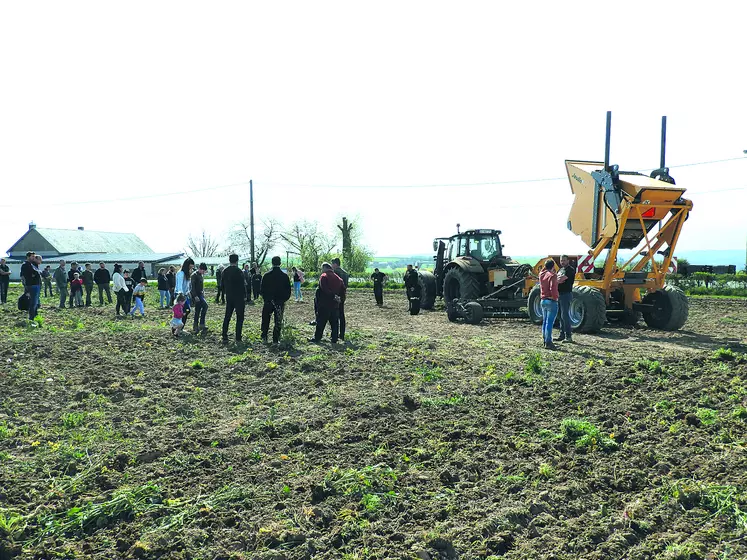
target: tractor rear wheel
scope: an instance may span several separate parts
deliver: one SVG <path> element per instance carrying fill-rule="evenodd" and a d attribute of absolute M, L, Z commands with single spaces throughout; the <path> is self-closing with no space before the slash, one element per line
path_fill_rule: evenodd
<path fill-rule="evenodd" d="M 538 325 L 542 324 L 543 320 L 543 316 L 541 307 L 540 286 L 538 283 L 531 290 L 528 298 L 527 307 L 529 317 L 531 322 Z"/>
<path fill-rule="evenodd" d="M 421 309 L 429 310 L 433 308 L 436 297 L 437 286 L 435 277 L 431 272 L 423 271 L 419 271 L 419 282 L 421 289 Z"/>
<path fill-rule="evenodd" d="M 689 303 L 687 298 L 683 291 L 678 288 L 671 286 L 665 286 L 663 289 L 648 293 L 643 299 L 642 303 L 653 305 L 653 310 L 644 312 L 643 314 L 645 322 L 649 327 L 669 331 L 678 330 L 684 325 L 687 320 L 689 312 Z"/>
<path fill-rule="evenodd" d="M 606 319 L 606 302 L 604 297 L 598 289 L 587 286 L 578 286 L 573 288 L 573 299 L 570 306 L 570 320 L 573 331 L 581 333 L 593 333 L 599 331 L 605 323 Z"/>
<path fill-rule="evenodd" d="M 482 306 L 476 302 L 470 302 L 465 305 L 465 319 L 466 323 L 475 325 L 480 323 L 484 315 Z"/>
<path fill-rule="evenodd" d="M 454 267 L 447 272 L 444 278 L 444 284 L 443 288 L 444 298 L 448 303 L 456 299 L 469 300 L 475 300 L 480 297 L 480 285 L 476 276 L 458 267 Z"/>

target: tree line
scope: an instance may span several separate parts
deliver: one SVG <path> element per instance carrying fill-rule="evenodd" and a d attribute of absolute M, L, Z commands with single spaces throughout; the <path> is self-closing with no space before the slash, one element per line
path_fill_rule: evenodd
<path fill-rule="evenodd" d="M 255 260 L 261 267 L 275 254 L 281 255 L 307 271 L 318 271 L 322 263 L 336 257 L 342 258 L 343 266 L 351 273 L 363 273 L 373 258 L 371 250 L 364 244 L 362 231 L 357 220 L 351 221 L 345 218 L 335 222 L 332 235 L 319 221 L 301 220 L 286 225 L 274 218 L 268 218 L 255 225 L 254 244 Z M 246 219 L 232 225 L 223 239 L 204 230 L 200 234 L 188 236 L 185 252 L 194 258 L 205 257 L 223 257 L 235 252 L 245 259 L 249 258 L 251 251 L 252 237 L 250 221 Z"/>

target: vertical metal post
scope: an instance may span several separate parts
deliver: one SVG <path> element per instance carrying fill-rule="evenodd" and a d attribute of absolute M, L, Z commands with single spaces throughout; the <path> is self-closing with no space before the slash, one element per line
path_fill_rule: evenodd
<path fill-rule="evenodd" d="M 250 249 L 251 262 L 254 263 L 255 261 L 255 242 L 254 219 L 253 190 L 253 183 L 250 179 L 250 234 L 251 238 Z"/>
<path fill-rule="evenodd" d="M 604 169 L 605 171 L 609 172 L 610 141 L 611 137 L 611 111 L 607 111 L 606 120 L 606 135 L 605 146 Z"/>
<path fill-rule="evenodd" d="M 665 167 L 666 140 L 666 125 L 667 117 L 662 115 L 661 141 L 660 162 L 659 169 L 664 169 Z"/>

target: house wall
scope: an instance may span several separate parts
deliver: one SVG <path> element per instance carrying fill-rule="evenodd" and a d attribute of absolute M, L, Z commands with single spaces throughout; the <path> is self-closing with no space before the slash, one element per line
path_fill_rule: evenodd
<path fill-rule="evenodd" d="M 29 251 L 33 251 L 45 258 L 49 256 L 54 256 L 59 254 L 56 250 L 45 238 L 41 236 L 37 230 L 31 228 L 24 237 L 11 248 L 10 257 L 12 258 L 25 260 L 25 254 Z"/>

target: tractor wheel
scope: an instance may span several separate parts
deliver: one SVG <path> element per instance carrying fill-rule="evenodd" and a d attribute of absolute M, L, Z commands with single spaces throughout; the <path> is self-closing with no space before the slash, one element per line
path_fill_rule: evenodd
<path fill-rule="evenodd" d="M 470 302 L 465 305 L 465 319 L 466 323 L 475 325 L 480 323 L 483 317 L 483 308 L 479 303 L 475 302 Z"/>
<path fill-rule="evenodd" d="M 452 301 L 455 299 L 470 300 L 474 300 L 480 297 L 480 285 L 476 276 L 458 267 L 449 270 L 446 274 L 444 278 L 443 294 L 446 301 Z"/>
<path fill-rule="evenodd" d="M 419 274 L 419 282 L 421 289 L 421 309 L 429 310 L 433 308 L 435 301 L 437 288 L 435 276 L 431 272 L 421 271 Z"/>
<path fill-rule="evenodd" d="M 538 283 L 531 290 L 528 298 L 527 307 L 529 317 L 532 323 L 539 325 L 541 325 L 543 321 L 543 316 L 541 307 L 540 286 Z"/>
<path fill-rule="evenodd" d="M 459 318 L 459 314 L 455 306 L 453 305 L 448 305 L 447 308 L 447 317 L 450 322 L 457 322 L 458 318 Z"/>
<path fill-rule="evenodd" d="M 573 331 L 581 333 L 593 333 L 599 331 L 606 321 L 606 305 L 605 298 L 599 290 L 588 286 L 579 286 L 573 288 L 573 298 L 570 308 L 570 318 Z"/>
<path fill-rule="evenodd" d="M 653 304 L 654 310 L 643 313 L 645 322 L 650 327 L 662 330 L 671 331 L 680 329 L 687 320 L 689 312 L 689 302 L 683 291 L 673 286 L 666 286 L 661 290 L 649 293 L 644 297 L 642 303 L 647 304 Z"/>

